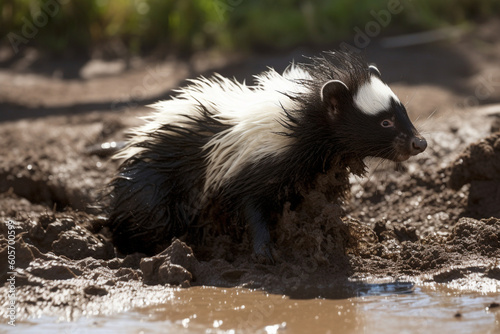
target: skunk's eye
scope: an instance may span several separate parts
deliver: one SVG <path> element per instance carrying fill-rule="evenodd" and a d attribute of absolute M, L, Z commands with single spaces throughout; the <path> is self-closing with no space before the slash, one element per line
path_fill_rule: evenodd
<path fill-rule="evenodd" d="M 382 121 L 381 124 L 382 127 L 393 127 L 394 125 L 394 123 L 390 120 L 386 119 Z"/>

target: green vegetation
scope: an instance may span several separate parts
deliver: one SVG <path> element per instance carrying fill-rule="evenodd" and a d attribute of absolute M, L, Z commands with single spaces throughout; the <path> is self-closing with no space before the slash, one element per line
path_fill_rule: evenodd
<path fill-rule="evenodd" d="M 252 50 L 256 48 L 275 49 L 285 48 L 305 43 L 313 44 L 324 43 L 344 38 L 352 34 L 355 26 L 364 31 L 366 23 L 375 20 L 374 14 L 387 9 L 393 4 L 399 5 L 403 10 L 391 16 L 390 23 L 382 29 L 403 32 L 434 28 L 488 18 L 500 12 L 500 0 L 284 0 L 0 0 L 0 32 L 3 42 L 17 45 L 20 49 L 26 44 L 36 46 L 55 53 L 88 53 L 94 48 L 128 51 L 135 54 L 159 47 L 176 52 L 187 52 L 215 48 L 222 50 Z"/>

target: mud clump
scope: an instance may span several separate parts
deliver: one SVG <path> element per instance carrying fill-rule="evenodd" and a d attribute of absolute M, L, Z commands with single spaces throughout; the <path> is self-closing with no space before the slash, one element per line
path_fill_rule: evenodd
<path fill-rule="evenodd" d="M 283 213 L 275 233 L 277 237 L 276 246 L 282 259 L 294 263 L 299 263 L 307 259 L 313 260 L 319 264 L 324 265 L 330 263 L 337 265 L 340 259 L 344 258 L 349 240 L 349 229 L 347 224 L 341 220 L 342 210 L 338 204 L 331 203 L 320 191 L 312 191 L 305 198 L 302 204 L 295 210 L 290 210 L 290 203 L 286 204 Z"/>
<path fill-rule="evenodd" d="M 470 145 L 456 160 L 451 168 L 451 174 L 449 180 L 449 184 L 451 188 L 458 190 L 464 185 L 470 183 L 470 192 L 468 202 L 468 213 L 474 217 L 496 217 L 500 219 L 500 132 L 496 132 L 491 135 L 476 143 Z"/>
<path fill-rule="evenodd" d="M 470 145 L 464 151 L 456 160 L 453 164 L 449 184 L 454 189 L 458 189 L 467 183 L 477 180 L 481 180 L 485 181 L 492 180 L 500 180 L 500 132 L 496 132 L 491 135 L 490 136 Z"/>
<path fill-rule="evenodd" d="M 400 261 L 403 263 L 404 272 L 414 274 L 420 271 L 425 271 L 438 268 L 449 260 L 446 252 L 443 248 L 436 245 L 428 246 L 430 245 L 424 245 L 420 243 L 408 243 L 403 245 L 403 249 L 401 252 L 401 257 Z"/>
<path fill-rule="evenodd" d="M 199 264 L 192 251 L 186 244 L 178 240 L 174 240 L 172 244 L 162 252 L 152 257 L 143 258 L 140 262 L 140 267 L 144 276 L 144 282 L 147 284 L 164 284 L 181 285 L 185 287 L 190 286 L 191 282 L 199 269 Z"/>
<path fill-rule="evenodd" d="M 108 294 L 108 291 L 104 288 L 95 285 L 91 285 L 84 288 L 84 293 L 88 295 L 90 295 L 103 296 Z"/>
<path fill-rule="evenodd" d="M 82 271 L 73 264 L 68 261 L 62 261 L 58 259 L 49 260 L 37 259 L 30 263 L 30 266 L 25 270 L 32 275 L 47 280 L 63 280 L 75 278 L 83 273 Z"/>
<path fill-rule="evenodd" d="M 70 212 L 56 216 L 46 213 L 41 214 L 37 217 L 28 218 L 20 221 L 14 221 L 16 228 L 16 233 L 18 240 L 22 240 L 19 248 L 24 249 L 26 245 L 30 245 L 31 249 L 36 249 L 36 252 L 52 252 L 57 255 L 63 255 L 70 259 L 77 260 L 89 257 L 100 259 L 108 259 L 114 257 L 115 253 L 113 245 L 102 235 L 93 233 L 88 229 L 83 226 L 95 223 L 96 218 L 92 216 L 80 213 L 76 213 Z M 6 224 L 0 227 L 1 232 L 6 235 Z M 78 224 L 74 222 L 78 219 Z"/>
<path fill-rule="evenodd" d="M 500 258 L 500 219 L 491 218 L 487 219 L 483 219 L 479 221 L 471 218 L 461 218 L 455 227 L 452 233 L 448 238 L 447 244 L 452 245 L 456 251 L 463 253 L 476 253 L 493 258 Z"/>

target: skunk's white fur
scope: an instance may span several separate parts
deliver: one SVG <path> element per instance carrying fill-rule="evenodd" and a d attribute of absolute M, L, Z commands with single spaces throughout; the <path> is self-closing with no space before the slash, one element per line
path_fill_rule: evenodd
<path fill-rule="evenodd" d="M 158 112 L 143 118 L 148 122 L 143 126 L 132 131 L 131 145 L 148 139 L 149 134 L 159 130 L 162 124 L 175 124 L 181 126 L 187 117 L 201 117 L 199 105 L 203 105 L 211 114 L 213 118 L 232 127 L 215 135 L 203 148 L 206 153 L 205 193 L 218 189 L 248 162 L 257 162 L 280 154 L 290 145 L 293 139 L 281 134 L 291 132 L 279 122 L 284 118 L 284 112 L 298 108 L 297 102 L 289 97 L 295 94 L 305 93 L 306 87 L 299 82 L 303 80 L 311 80 L 310 74 L 293 64 L 281 75 L 272 68 L 255 78 L 256 84 L 251 86 L 217 75 L 210 79 L 202 77 L 191 81 L 191 85 L 177 91 L 180 94 L 170 100 L 161 101 L 150 106 Z M 140 152 L 141 148 L 131 146 L 118 155 L 117 158 L 128 158 Z"/>
<path fill-rule="evenodd" d="M 354 97 L 354 103 L 359 109 L 367 114 L 371 114 L 374 115 L 382 111 L 390 109 L 392 100 L 398 103 L 400 103 L 398 98 L 388 86 L 377 77 L 372 75 L 369 81 L 363 84 L 359 89 L 357 93 Z"/>

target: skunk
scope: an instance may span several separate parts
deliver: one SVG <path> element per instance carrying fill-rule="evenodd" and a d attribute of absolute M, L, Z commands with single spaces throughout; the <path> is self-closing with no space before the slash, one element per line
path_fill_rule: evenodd
<path fill-rule="evenodd" d="M 382 81 L 380 71 L 373 65 L 368 65 L 361 56 L 346 52 L 324 52 L 319 57 L 309 58 L 309 63 L 291 64 L 282 75 L 271 69 L 255 77 L 255 85 L 251 86 L 218 75 L 191 80 L 188 86 L 178 90 L 175 97 L 151 105 L 157 112 L 146 118 L 146 124 L 132 131 L 127 146 L 116 155 L 123 160 L 116 175 L 109 184 L 110 203 L 108 223 L 118 250 L 123 253 L 141 252 L 151 255 L 163 250 L 174 238 L 183 236 L 191 227 L 201 225 L 214 213 L 226 225 L 245 226 L 251 235 L 254 254 L 265 261 L 273 261 L 273 250 L 270 230 L 276 223 L 285 202 L 300 203 L 302 190 L 313 187 L 317 176 L 334 170 L 338 184 L 332 186 L 336 192 L 348 189 L 350 173 L 362 175 L 365 169 L 363 158 L 371 156 L 401 162 L 424 151 L 428 144 L 412 124 L 404 106 L 390 88 Z"/>

